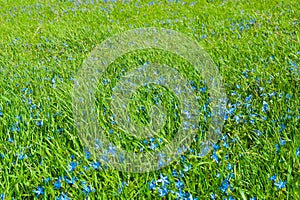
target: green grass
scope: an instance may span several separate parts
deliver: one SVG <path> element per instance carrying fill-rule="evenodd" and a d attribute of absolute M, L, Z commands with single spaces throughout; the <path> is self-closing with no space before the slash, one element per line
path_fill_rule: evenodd
<path fill-rule="evenodd" d="M 15 0 L 17 1 L 1 1 L 0 6 L 0 177 L 0 194 L 5 194 L 5 199 L 36 199 L 35 191 L 39 185 L 45 189 L 41 199 L 54 199 L 64 192 L 71 199 L 83 199 L 87 196 L 82 192 L 84 185 L 83 180 L 95 190 L 88 195 L 89 199 L 175 199 L 177 190 L 175 182 L 181 180 L 184 184 L 182 191 L 200 199 L 209 199 L 213 193 L 220 199 L 231 197 L 238 199 L 300 199 L 300 156 L 295 155 L 300 145 L 299 125 L 300 113 L 300 103 L 299 98 L 300 76 L 300 6 L 296 1 L 204 1 L 193 3 L 189 1 L 164 1 L 150 5 L 143 1 L 106 2 L 86 1 L 50 1 L 44 2 Z M 213 151 L 203 158 L 199 156 L 201 139 L 194 141 L 190 148 L 195 152 L 186 152 L 184 156 L 161 170 L 147 173 L 136 173 L 120 172 L 102 164 L 102 169 L 95 169 L 91 164 L 96 161 L 95 154 L 86 159 L 85 148 L 74 125 L 71 95 L 74 83 L 73 79 L 88 55 L 96 46 L 113 35 L 139 27 L 158 27 L 176 30 L 199 42 L 217 65 L 222 76 L 228 101 L 228 110 L 232 104 L 236 106 L 235 112 L 226 119 L 222 132 L 223 138 L 218 141 L 220 148 L 216 152 L 220 162 L 212 160 Z M 117 82 L 116 75 L 121 66 L 130 69 L 149 61 L 177 66 L 191 80 L 195 79 L 198 87 L 202 86 L 202 78 L 192 73 L 189 63 L 167 52 L 152 50 L 129 53 L 118 59 L 109 68 L 106 76 Z M 129 151 L 138 151 L 141 146 L 145 146 L 146 151 L 152 151 L 149 147 L 131 136 L 118 131 L 117 127 L 110 127 L 103 115 L 100 122 L 108 129 L 113 128 L 116 135 L 107 134 L 111 140 L 121 145 Z M 150 191 L 148 182 L 160 179 L 160 174 L 167 175 L 170 182 L 167 186 L 170 192 L 164 197 L 159 197 L 159 182 L 156 189 Z M 147 108 L 152 106 L 144 87 L 140 92 L 136 102 L 132 104 L 132 115 L 137 107 L 144 103 Z M 165 127 L 159 137 L 170 138 L 175 134 L 178 121 L 169 118 L 171 125 Z M 63 177 L 60 189 L 55 189 L 53 184 L 61 177 L 65 176 L 79 179 L 71 186 Z M 227 194 L 220 189 L 221 184 L 231 173 L 230 184 L 232 188 Z M 280 180 L 288 182 L 283 189 L 278 189 L 269 178 L 274 175 Z M 174 168 L 178 172 L 188 165 L 192 167 L 182 177 L 171 175 Z M 175 102 L 171 91 L 166 91 L 166 107 Z M 287 142 L 276 153 L 276 144 L 280 144 L 280 138 Z M 111 93 L 109 88 L 100 86 L 103 92 L 99 96 Z M 78 163 L 74 171 L 69 170 L 70 161 Z M 268 102 L 269 110 L 262 112 L 263 101 Z M 147 116 L 137 116 L 136 121 L 147 120 Z M 246 104 L 244 99 L 252 94 L 251 100 Z M 118 191 L 123 181 L 128 184 Z M 233 165 L 232 170 L 227 169 L 229 163 Z M 160 93 L 164 88 L 156 88 Z M 175 111 L 168 109 L 170 115 Z M 98 106 L 100 112 L 104 107 Z M 42 126 L 37 125 L 43 120 Z M 49 177 L 49 182 L 44 181 Z"/>

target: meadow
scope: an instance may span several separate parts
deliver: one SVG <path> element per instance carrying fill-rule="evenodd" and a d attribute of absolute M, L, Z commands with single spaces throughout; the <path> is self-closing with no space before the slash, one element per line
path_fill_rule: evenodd
<path fill-rule="evenodd" d="M 230 1 L 221 0 L 202 1 L 178 0 L 158 1 L 70 0 L 60 1 L 6 0 L 0 2 L 0 199 L 199 199 L 300 199 L 300 96 L 300 6 L 296 0 L 282 1 L 240 1 L 236 0 Z M 170 66 L 177 65 L 179 70 L 190 80 L 193 88 L 204 99 L 198 103 L 203 110 L 202 127 L 187 151 L 180 155 L 177 160 L 159 170 L 143 173 L 135 173 L 116 170 L 101 160 L 83 144 L 74 121 L 72 95 L 77 73 L 90 52 L 108 38 L 128 30 L 143 27 L 155 27 L 175 30 L 198 42 L 213 60 L 223 79 L 224 89 L 228 99 L 224 124 L 217 141 L 207 155 L 201 157 L 201 143 L 206 130 L 206 123 L 210 116 L 207 101 L 210 91 L 201 77 L 194 74 L 190 63 L 165 51 L 152 49 L 131 52 L 116 60 L 109 68 L 105 75 L 106 80 L 112 81 L 99 83 L 98 103 L 99 121 L 109 139 L 128 151 L 135 152 L 147 152 L 156 151 L 175 135 L 181 125 L 180 120 L 175 117 L 177 110 L 172 108 L 178 100 L 171 91 L 166 91 L 162 88 L 151 88 L 152 97 L 144 87 L 139 90 L 138 98 L 133 102 L 131 115 L 141 124 L 147 123 L 148 117 L 146 112 L 153 103 L 154 96 L 164 93 L 160 98 L 169 114 L 168 123 L 157 137 L 146 137 L 141 140 L 120 131 L 116 125 L 110 122 L 109 97 L 112 88 L 123 69 L 128 70 L 147 63 L 165 63 Z M 140 110 L 135 109 L 143 104 Z"/>

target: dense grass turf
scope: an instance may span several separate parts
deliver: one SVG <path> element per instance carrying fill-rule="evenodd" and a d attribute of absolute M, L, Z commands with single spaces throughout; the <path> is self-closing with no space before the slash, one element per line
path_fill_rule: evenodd
<path fill-rule="evenodd" d="M 300 9 L 298 1 L 180 1 L 103 1 L 84 0 L 78 1 L 49 1 L 45 3 L 18 0 L 0 2 L 0 197 L 6 199 L 31 199 L 35 198 L 48 199 L 82 199 L 86 198 L 93 199 L 157 199 L 161 198 L 220 199 L 300 199 L 300 136 L 299 132 L 300 106 L 299 94 L 300 36 Z M 169 166 L 155 172 L 136 174 L 117 171 L 99 161 L 85 149 L 74 127 L 71 96 L 75 74 L 90 51 L 107 38 L 124 31 L 141 27 L 161 27 L 179 31 L 199 42 L 215 62 L 223 78 L 225 89 L 228 99 L 228 115 L 218 143 L 214 145 L 214 150 L 204 157 L 199 156 L 201 139 L 195 140 L 187 152 Z M 127 69 L 149 62 L 166 63 L 170 65 L 185 62 L 167 52 L 150 51 L 133 52 L 117 60 L 106 74 L 113 80 L 120 65 Z M 132 139 L 126 135 L 121 143 L 116 127 L 107 127 L 107 135 L 114 141 L 130 151 L 137 151 L 144 146 L 146 152 L 161 146 L 159 138 L 172 135 L 179 123 L 175 120 L 175 124 L 169 126 L 158 138 L 145 138 L 146 142 Z M 198 92 L 203 91 L 203 86 L 200 78 L 195 80 Z M 172 93 L 161 99 L 172 101 Z M 150 106 L 149 99 L 144 99 L 145 107 Z M 105 87 L 105 92 L 109 93 L 109 87 Z M 187 77 L 193 77 L 187 70 Z M 138 101 L 133 103 L 139 105 L 143 103 Z"/>

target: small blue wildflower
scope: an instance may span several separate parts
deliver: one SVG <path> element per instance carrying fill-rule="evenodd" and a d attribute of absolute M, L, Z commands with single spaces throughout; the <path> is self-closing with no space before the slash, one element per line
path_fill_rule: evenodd
<path fill-rule="evenodd" d="M 219 158 L 215 151 L 214 151 L 212 156 L 211 157 L 214 161 L 218 163 L 219 159 Z"/>
<path fill-rule="evenodd" d="M 296 150 L 296 156 L 300 156 L 300 145 Z"/>
<path fill-rule="evenodd" d="M 77 165 L 77 163 L 72 161 L 69 165 L 69 171 L 72 172 L 74 171 Z"/>
<path fill-rule="evenodd" d="M 228 179 L 224 179 L 222 182 L 220 188 L 219 186 L 220 190 L 224 193 L 227 194 L 229 190 L 233 190 L 232 185 L 231 187 L 230 183 Z"/>
<path fill-rule="evenodd" d="M 28 157 L 27 156 L 27 155 L 22 153 L 21 151 L 18 157 L 18 160 L 22 160 Z"/>
<path fill-rule="evenodd" d="M 254 130 L 254 132 L 258 135 L 256 136 L 261 136 L 262 134 L 263 133 L 259 130 Z"/>
<path fill-rule="evenodd" d="M 223 145 L 226 149 L 227 148 L 229 147 L 229 143 L 225 142 L 224 141 Z"/>
<path fill-rule="evenodd" d="M 149 188 L 150 190 L 154 190 L 156 188 L 156 184 L 154 180 L 152 180 L 152 181 L 147 184 L 149 184 Z"/>
<path fill-rule="evenodd" d="M 172 174 L 173 177 L 177 177 L 178 175 L 177 171 L 175 170 L 177 169 L 173 169 Z"/>
<path fill-rule="evenodd" d="M 84 170 L 87 171 L 88 171 L 90 167 L 88 166 L 83 166 Z"/>
<path fill-rule="evenodd" d="M 85 154 L 86 159 L 90 159 L 91 155 L 92 154 L 88 151 L 86 151 Z"/>
<path fill-rule="evenodd" d="M 5 194 L 3 193 L 1 194 L 0 195 L 0 199 L 3 200 L 5 199 Z"/>
<path fill-rule="evenodd" d="M 44 124 L 42 120 L 38 120 L 36 123 L 37 126 L 40 127 L 44 125 L 42 124 Z"/>
<path fill-rule="evenodd" d="M 188 200 L 198 200 L 198 198 L 194 198 L 191 193 L 190 195 L 189 193 L 189 195 L 187 199 Z"/>
<path fill-rule="evenodd" d="M 280 146 L 284 146 L 286 143 L 286 141 L 281 138 L 280 139 Z"/>
<path fill-rule="evenodd" d="M 249 95 L 245 98 L 245 102 L 250 102 L 252 97 L 251 93 L 250 95 Z"/>
<path fill-rule="evenodd" d="M 67 194 L 63 192 L 62 192 L 60 196 L 55 198 L 57 199 L 55 200 L 70 200 L 67 196 Z"/>
<path fill-rule="evenodd" d="M 184 187 L 184 183 L 182 181 L 178 180 L 175 184 L 178 189 L 183 189 Z"/>
<path fill-rule="evenodd" d="M 95 188 L 94 190 L 91 186 L 87 186 L 85 182 L 82 182 L 83 188 L 82 192 L 87 195 L 88 195 L 93 192 L 95 192 Z"/>
<path fill-rule="evenodd" d="M 217 196 L 217 195 L 213 193 L 213 194 L 210 195 L 210 199 L 213 200 L 215 200 Z"/>
<path fill-rule="evenodd" d="M 274 175 L 269 178 L 269 180 L 274 181 L 275 183 L 277 176 L 275 173 Z"/>
<path fill-rule="evenodd" d="M 216 151 L 220 149 L 220 146 L 217 144 L 213 144 L 213 148 L 215 152 Z"/>
<path fill-rule="evenodd" d="M 251 197 L 250 200 L 257 200 L 257 198 L 255 197 Z"/>
<path fill-rule="evenodd" d="M 232 197 L 232 196 L 231 194 L 228 198 L 228 200 L 234 200 L 236 199 Z"/>
<path fill-rule="evenodd" d="M 54 184 L 54 189 L 56 190 L 60 189 L 62 185 L 61 184 L 61 178 L 59 178 Z"/>
<path fill-rule="evenodd" d="M 97 162 L 92 162 L 91 166 L 96 170 L 101 169 L 102 169 L 101 164 L 99 161 Z"/>
<path fill-rule="evenodd" d="M 286 127 L 284 123 L 283 122 L 280 126 L 280 128 L 279 132 L 281 133 Z"/>
<path fill-rule="evenodd" d="M 33 190 L 33 191 L 35 194 L 38 199 L 41 195 L 45 194 L 44 193 L 44 187 L 40 186 L 38 186 L 36 190 Z"/>
<path fill-rule="evenodd" d="M 202 87 L 204 88 L 200 88 L 200 92 L 204 93 L 207 89 L 205 88 L 207 87 Z"/>
<path fill-rule="evenodd" d="M 154 150 L 158 147 L 158 144 L 156 143 L 151 143 L 150 146 L 151 149 Z"/>
<path fill-rule="evenodd" d="M 121 193 L 124 187 L 129 185 L 125 182 L 122 182 L 119 188 L 118 189 L 118 193 Z"/>
<path fill-rule="evenodd" d="M 229 162 L 227 168 L 228 170 L 232 170 L 233 168 L 233 164 L 232 166 Z"/>
<path fill-rule="evenodd" d="M 162 185 L 163 186 L 170 183 L 167 175 L 165 176 L 164 177 L 161 173 L 160 175 L 160 179 L 157 180 L 158 183 L 159 181 Z"/>
<path fill-rule="evenodd" d="M 191 169 L 192 165 L 190 164 L 188 165 L 184 165 L 184 167 L 183 171 L 186 172 L 187 172 Z"/>
<path fill-rule="evenodd" d="M 64 128 L 59 128 L 61 129 L 57 129 L 56 132 L 59 133 L 63 132 L 64 130 Z"/>
<path fill-rule="evenodd" d="M 51 179 L 49 176 L 48 178 L 44 178 L 43 182 L 48 183 Z"/>
<path fill-rule="evenodd" d="M 277 188 L 278 189 L 283 189 L 285 186 L 287 182 L 285 180 L 284 182 L 280 180 L 279 181 L 274 183 L 274 184 Z"/>
<path fill-rule="evenodd" d="M 187 197 L 187 193 L 183 192 L 182 189 L 178 189 L 180 190 L 177 192 L 176 191 L 176 196 L 180 198 L 178 199 L 185 199 Z"/>
<path fill-rule="evenodd" d="M 217 197 L 217 195 L 213 193 L 213 194 L 210 195 L 210 199 L 213 200 L 215 200 Z"/>
<path fill-rule="evenodd" d="M 160 194 L 157 194 L 161 197 L 163 197 L 167 195 L 168 193 L 168 189 L 165 187 L 160 187 L 162 188 L 158 188 L 158 193 Z"/>
<path fill-rule="evenodd" d="M 64 178 L 67 183 L 71 185 L 74 185 L 75 183 L 78 179 L 75 177 L 73 176 L 69 179 L 66 175 Z"/>
<path fill-rule="evenodd" d="M 277 154 L 280 153 L 280 145 L 278 144 L 275 145 L 276 149 L 276 152 Z"/>
<path fill-rule="evenodd" d="M 265 112 L 269 110 L 269 106 L 267 102 L 265 101 L 263 101 L 263 104 L 262 111 Z"/>

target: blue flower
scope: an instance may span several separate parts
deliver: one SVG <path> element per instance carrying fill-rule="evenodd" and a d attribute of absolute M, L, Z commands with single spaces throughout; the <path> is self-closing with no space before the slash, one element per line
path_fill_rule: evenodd
<path fill-rule="evenodd" d="M 118 193 L 121 193 L 124 187 L 129 185 L 127 183 L 123 181 L 118 189 Z"/>
<path fill-rule="evenodd" d="M 114 130 L 113 129 L 109 129 L 109 133 L 112 134 L 114 133 Z"/>
<path fill-rule="evenodd" d="M 168 189 L 165 187 L 160 187 L 162 188 L 158 188 L 158 193 L 160 194 L 157 194 L 161 197 L 166 196 L 168 193 Z"/>
<path fill-rule="evenodd" d="M 167 175 L 165 176 L 164 177 L 161 173 L 160 175 L 160 179 L 157 180 L 158 183 L 159 181 L 162 185 L 163 186 L 170 183 Z"/>
<path fill-rule="evenodd" d="M 183 189 L 184 185 L 184 183 L 182 181 L 178 180 L 175 184 L 178 189 Z"/>
<path fill-rule="evenodd" d="M 184 169 L 183 170 L 184 172 L 188 172 L 191 168 L 191 164 L 187 165 L 184 165 Z"/>
<path fill-rule="evenodd" d="M 214 161 L 218 163 L 219 162 L 219 158 L 217 154 L 216 155 L 216 151 L 214 151 L 212 156 L 211 157 Z"/>
<path fill-rule="evenodd" d="M 44 194 L 44 187 L 40 186 L 38 186 L 36 190 L 33 190 L 33 191 L 35 194 L 37 198 Z"/>
<path fill-rule="evenodd" d="M 221 184 L 220 189 L 223 193 L 227 194 L 229 190 L 233 190 L 232 185 L 231 187 L 230 183 L 228 179 L 224 179 Z"/>
<path fill-rule="evenodd" d="M 250 102 L 252 97 L 251 93 L 250 95 L 245 98 L 245 102 Z"/>
<path fill-rule="evenodd" d="M 127 183 L 123 181 L 121 184 L 121 185 L 118 189 L 118 193 L 121 193 L 124 187 L 129 185 Z"/>
<path fill-rule="evenodd" d="M 74 171 L 77 165 L 77 163 L 72 161 L 69 166 L 69 171 L 72 172 Z"/>
<path fill-rule="evenodd" d="M 296 156 L 300 156 L 300 145 L 296 150 Z"/>
<path fill-rule="evenodd" d="M 274 175 L 269 178 L 269 180 L 274 181 L 275 183 L 277 176 L 275 173 Z"/>
<path fill-rule="evenodd" d="M 220 149 L 220 146 L 217 144 L 213 144 L 213 149 L 216 151 Z"/>
<path fill-rule="evenodd" d="M 18 157 L 18 160 L 22 160 L 28 157 L 27 156 L 27 155 L 22 153 L 21 151 Z"/>
<path fill-rule="evenodd" d="M 259 130 L 254 130 L 255 133 L 259 136 L 263 135 L 261 134 L 263 133 Z"/>
<path fill-rule="evenodd" d="M 99 161 L 97 162 L 92 162 L 91 166 L 96 170 L 101 169 L 102 169 L 101 164 Z"/>
<path fill-rule="evenodd" d="M 147 184 L 149 184 L 149 188 L 150 190 L 154 190 L 156 186 L 155 181 L 153 179 L 152 181 Z"/>
<path fill-rule="evenodd" d="M 64 178 L 67 183 L 71 185 L 74 185 L 75 183 L 78 179 L 75 177 L 71 177 L 71 179 L 67 179 L 69 178 L 66 176 Z"/>
<path fill-rule="evenodd" d="M 59 178 L 54 184 L 54 189 L 60 189 L 61 187 L 61 178 Z"/>
<path fill-rule="evenodd" d="M 177 169 L 173 169 L 172 174 L 172 176 L 177 177 L 178 175 L 177 171 L 175 170 Z"/>
<path fill-rule="evenodd" d="M 71 200 L 66 196 L 68 195 L 62 192 L 60 196 L 55 198 L 57 199 L 55 200 Z"/>
<path fill-rule="evenodd" d="M 210 199 L 213 200 L 215 200 L 217 196 L 217 195 L 213 193 L 213 194 L 210 195 Z"/>
<path fill-rule="evenodd" d="M 269 110 L 269 106 L 267 102 L 265 101 L 263 101 L 263 104 L 262 111 L 265 112 Z"/>
<path fill-rule="evenodd" d="M 83 188 L 82 192 L 87 195 L 88 195 L 93 192 L 95 192 L 95 188 L 94 190 L 91 186 L 87 186 L 85 182 L 82 182 Z"/>
<path fill-rule="evenodd" d="M 5 194 L 3 193 L 1 194 L 0 195 L 0 199 L 3 200 L 5 199 Z"/>
<path fill-rule="evenodd" d="M 276 149 L 276 152 L 277 154 L 280 153 L 280 145 L 278 144 L 275 145 Z"/>
<path fill-rule="evenodd" d="M 232 197 L 232 196 L 231 194 L 228 198 L 228 200 L 234 200 L 236 199 Z"/>
<path fill-rule="evenodd" d="M 42 180 L 46 183 L 48 183 L 51 179 L 49 176 L 48 178 L 44 178 L 44 180 Z"/>
<path fill-rule="evenodd" d="M 198 200 L 198 198 L 193 198 L 192 194 L 189 194 L 188 198 L 186 199 L 189 200 Z"/>
<path fill-rule="evenodd" d="M 274 183 L 275 186 L 279 189 L 283 189 L 285 186 L 287 182 L 285 180 L 284 182 L 280 180 L 279 181 Z"/>
<path fill-rule="evenodd" d="M 206 91 L 206 87 L 202 87 L 204 88 L 200 88 L 200 92 L 204 93 Z"/>
<path fill-rule="evenodd" d="M 282 146 L 286 144 L 286 141 L 281 138 L 280 139 L 280 145 Z"/>
<path fill-rule="evenodd" d="M 85 153 L 85 155 L 86 159 L 90 159 L 91 155 L 91 153 L 90 152 L 86 150 Z"/>
<path fill-rule="evenodd" d="M 233 164 L 232 166 L 229 162 L 227 168 L 228 170 L 232 170 L 233 168 Z"/>
<path fill-rule="evenodd" d="M 42 124 L 44 124 L 42 120 L 38 120 L 36 123 L 37 126 L 40 127 L 44 125 Z"/>

